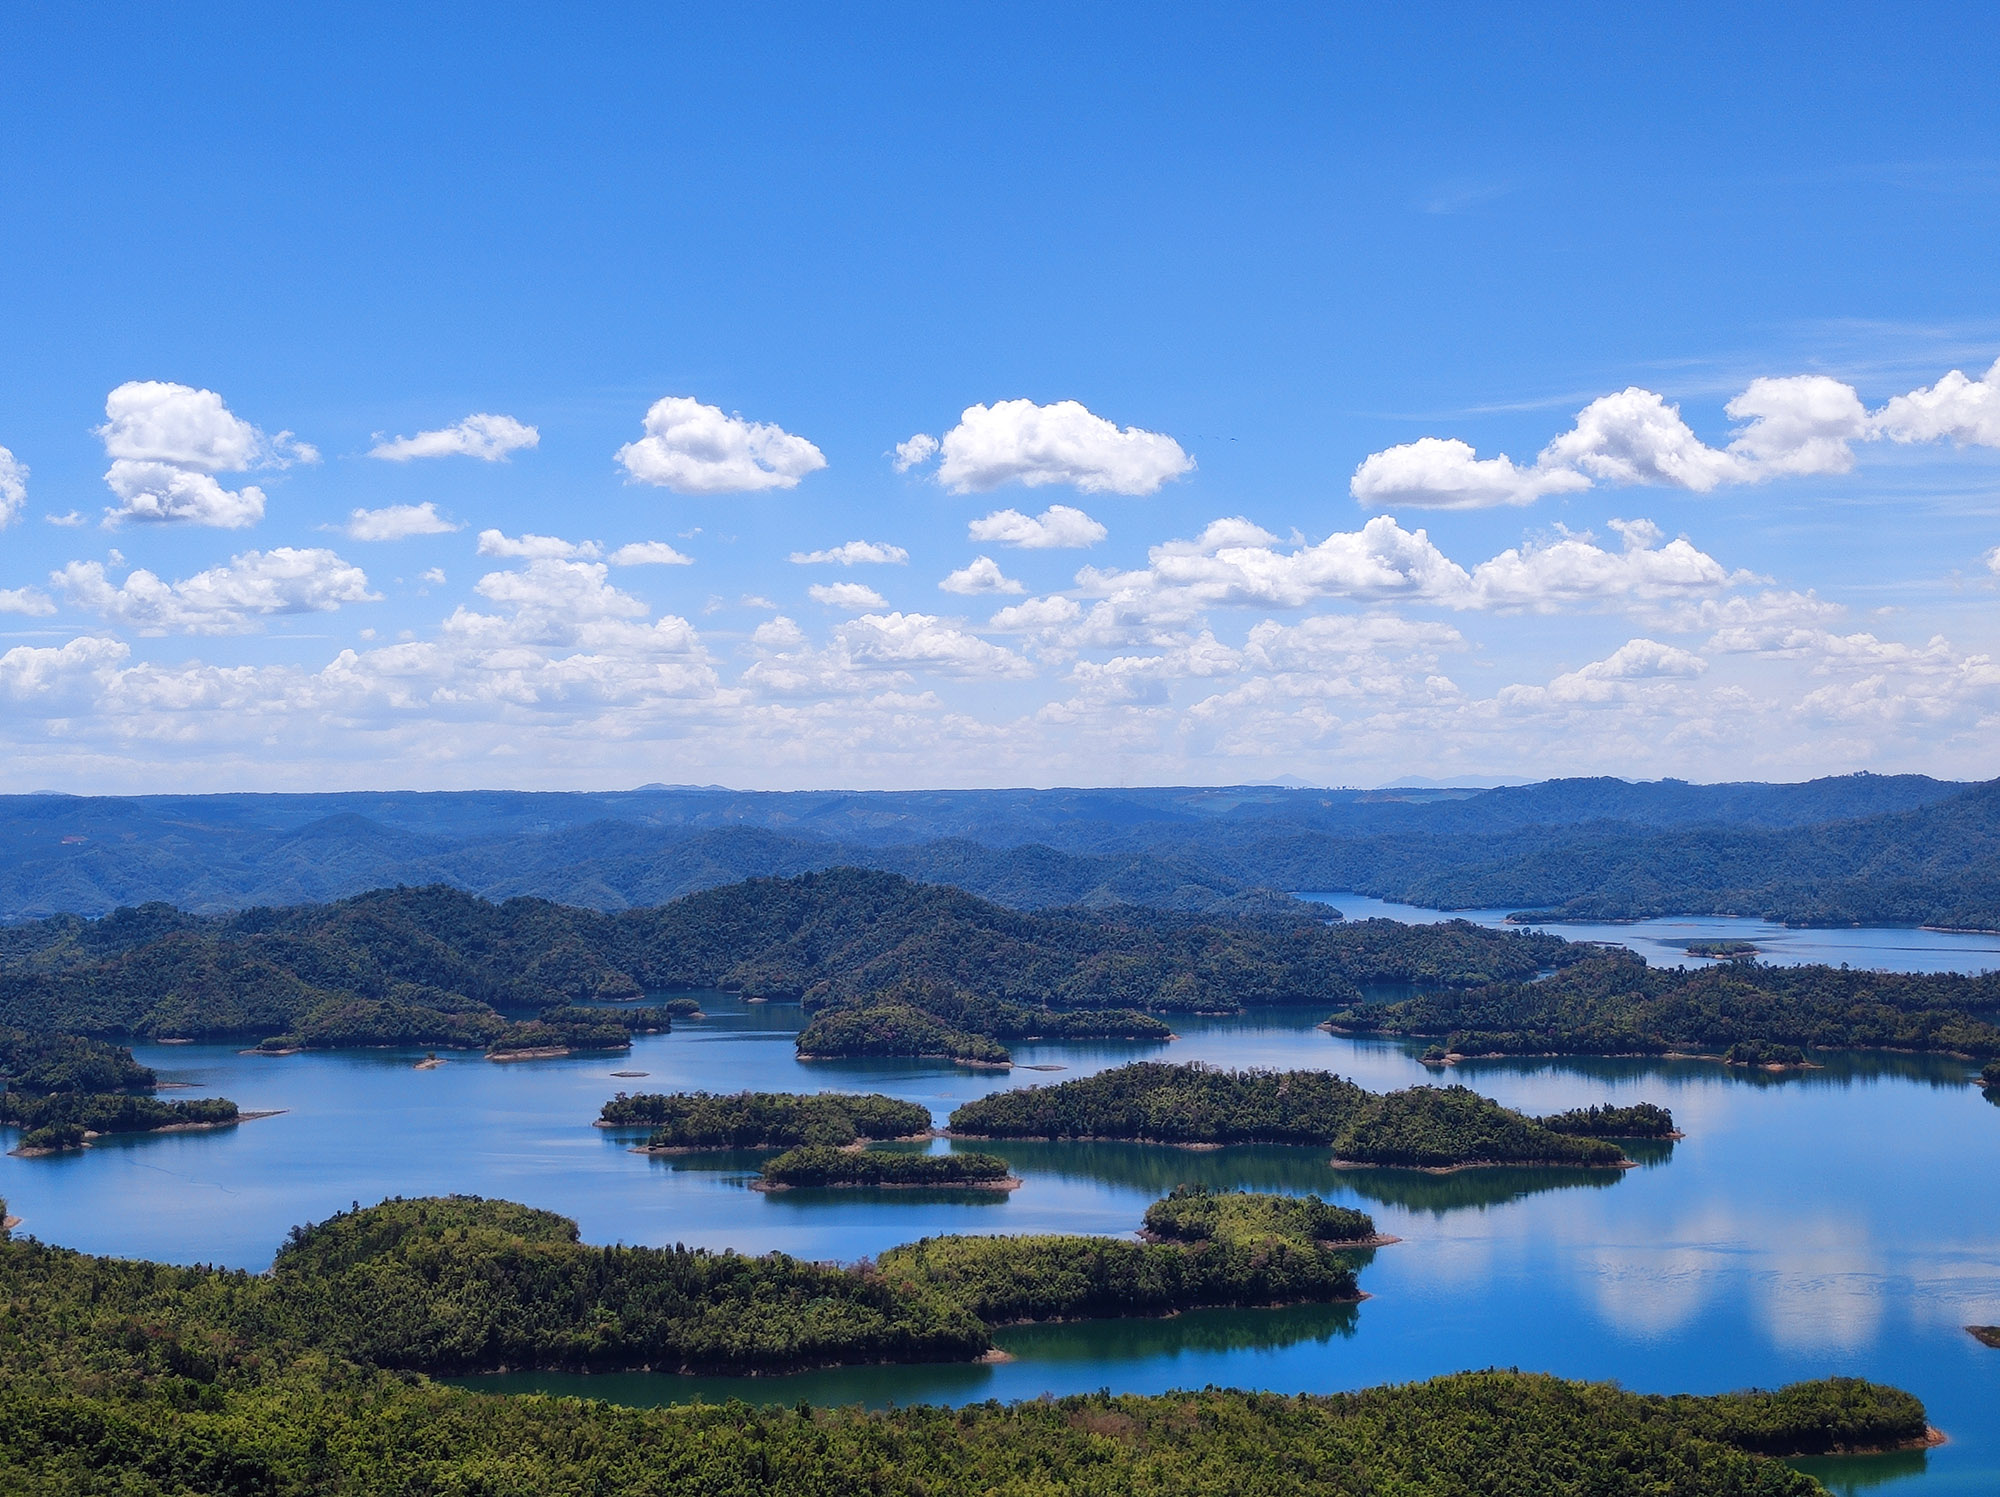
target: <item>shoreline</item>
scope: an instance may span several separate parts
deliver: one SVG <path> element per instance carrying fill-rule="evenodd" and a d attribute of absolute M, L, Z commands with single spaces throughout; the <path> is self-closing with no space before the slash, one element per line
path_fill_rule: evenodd
<path fill-rule="evenodd" d="M 1022 1178 L 1009 1175 L 998 1180 L 968 1181 L 830 1182 L 798 1185 L 760 1180 L 751 1182 L 749 1189 L 767 1194 L 799 1189 L 927 1190 L 980 1190 L 1002 1193 L 1018 1189 L 1025 1183 Z"/>
<path fill-rule="evenodd" d="M 797 1144 L 726 1144 L 717 1144 L 652 1146 L 648 1144 L 634 1145 L 629 1152 L 647 1155 L 682 1155 L 702 1153 L 764 1151 L 781 1152 L 804 1146 Z M 859 1152 L 874 1144 L 927 1142 L 938 1136 L 932 1129 L 924 1132 L 889 1138 L 865 1138 L 839 1146 L 843 1151 Z M 592 1125 L 599 1128 L 644 1127 L 648 1125 L 613 1124 L 598 1120 Z"/>
<path fill-rule="evenodd" d="M 2000 1351 L 2000 1326 L 1985 1326 L 1969 1325 L 1964 1328 L 1972 1337 L 1983 1345 Z"/>
<path fill-rule="evenodd" d="M 282 1114 L 290 1109 L 239 1111 L 236 1117 L 217 1121 L 175 1123 L 152 1129 L 133 1130 L 108 1133 L 87 1130 L 80 1144 L 66 1147 L 29 1149 L 18 1147 L 6 1152 L 10 1158 L 37 1158 L 73 1152 L 90 1147 L 93 1141 L 107 1137 L 142 1137 L 159 1134 L 217 1130 Z"/>
<path fill-rule="evenodd" d="M 794 1057 L 801 1062 L 829 1062 L 878 1059 L 894 1059 L 939 1060 L 970 1069 L 1010 1070 L 1015 1067 L 1012 1061 L 1003 1062 L 983 1061 L 957 1057 L 940 1052 L 929 1052 L 912 1055 L 868 1054 L 844 1055 L 800 1052 Z"/>
<path fill-rule="evenodd" d="M 1450 1165 L 1431 1166 L 1348 1160 L 1335 1158 L 1327 1162 L 1332 1168 L 1341 1170 L 1398 1169 L 1434 1175 L 1449 1175 L 1468 1170 L 1495 1168 L 1550 1168 L 1626 1170 L 1638 1167 L 1638 1161 L 1627 1159 L 1616 1162 L 1595 1163 L 1561 1160 L 1508 1161 L 1500 1160 L 1469 1160 Z"/>

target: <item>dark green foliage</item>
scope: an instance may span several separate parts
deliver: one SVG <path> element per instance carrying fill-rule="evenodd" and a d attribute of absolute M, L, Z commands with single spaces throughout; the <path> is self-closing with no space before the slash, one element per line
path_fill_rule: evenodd
<path fill-rule="evenodd" d="M 1669 1398 L 1515 1372 L 1474 1372 L 1348 1394 L 1298 1397 L 1211 1389 L 1152 1396 L 1102 1394 L 962 1408 L 775 1410 L 734 1404 L 640 1411 L 584 1400 L 484 1397 L 435 1384 L 300 1370 L 240 1391 L 163 1378 L 150 1397 L 6 1387 L 0 1394 L 0 1460 L 18 1497 L 68 1497 L 95 1490 L 131 1497 L 374 1497 L 381 1493 L 480 1493 L 500 1497 L 737 1497 L 760 1492 L 897 1497 L 1106 1497 L 1115 1493 L 1344 1497 L 1534 1493 L 1536 1497 L 1812 1497 L 1825 1491 L 1814 1479 L 1728 1439 L 1737 1432 L 1759 1445 L 1790 1431 L 1820 1450 L 1830 1429 L 1847 1446 L 1903 1426 L 1917 1401 L 1894 1390 L 1837 1382 L 1798 1385 L 1769 1394 Z M 1854 1418 L 1853 1427 L 1812 1422 L 1819 1412 Z"/>
<path fill-rule="evenodd" d="M 98 1093 L 137 1088 L 151 1088 L 157 1080 L 154 1071 L 134 1061 L 129 1049 L 71 1035 L 30 1032 L 0 1027 L 0 1076 L 13 1091 L 40 1093 L 71 1092 Z"/>
<path fill-rule="evenodd" d="M 1160 1062 L 1138 1062 L 1061 1084 L 999 1091 L 961 1106 L 950 1115 L 951 1131 L 962 1135 L 1023 1138 L 1113 1138 L 1168 1143 L 1228 1143 L 1249 1142 L 1330 1144 L 1374 1096 L 1356 1084 L 1325 1072 L 1225 1071 L 1194 1064 L 1176 1066 Z"/>
<path fill-rule="evenodd" d="M 788 1150 L 764 1164 L 760 1179 L 769 1186 L 816 1187 L 994 1186 L 1010 1178 L 1007 1162 L 992 1155 L 976 1153 L 924 1154 L 874 1151 L 811 1145 Z"/>
<path fill-rule="evenodd" d="M 61 1093 L 38 1096 L 10 1091 L 0 1094 L 0 1125 L 36 1131 L 60 1124 L 75 1124 L 93 1133 L 131 1133 L 194 1125 L 210 1125 L 235 1121 L 239 1114 L 237 1104 L 224 1098 L 168 1101 L 122 1093 L 95 1094 Z"/>
<path fill-rule="evenodd" d="M 1693 971 L 1653 968 L 1631 954 L 1598 954 L 1534 983 L 1502 983 L 1465 991 L 1431 992 L 1388 1004 L 1351 1006 L 1334 1014 L 1330 1023 L 1343 1032 L 1442 1038 L 1447 1048 L 1463 1054 L 1524 1053 L 1654 1054 L 1682 1050 L 1716 1054 L 1744 1040 L 1816 1048 L 1891 1048 L 2000 1056 L 2000 1030 L 1990 1017 L 2000 1013 L 2000 975 L 1898 974 L 1814 966 L 1780 967 L 1740 962 Z"/>
<path fill-rule="evenodd" d="M 599 1021 L 590 1010 L 551 1010 L 555 1014 L 580 1013 L 589 1016 L 581 1019 L 544 1019 L 508 1025 L 488 1047 L 488 1054 L 500 1055 L 512 1052 L 550 1048 L 577 1051 L 616 1051 L 630 1048 L 631 1034 L 619 1023 Z"/>
<path fill-rule="evenodd" d="M 1982 1072 L 1982 1084 L 1989 1089 L 2000 1089 L 2000 1061 L 1993 1061 L 1985 1065 Z"/>
<path fill-rule="evenodd" d="M 796 1039 L 797 1054 L 805 1058 L 873 1056 L 939 1057 L 985 1065 L 1008 1065 L 1012 1054 L 1002 1045 L 987 1036 L 954 1029 L 920 1009 L 901 1004 L 881 1003 L 858 1007 L 839 1007 L 821 1011 Z"/>
<path fill-rule="evenodd" d="M 1276 921 L 1223 923 L 1136 909 L 1021 914 L 951 889 L 849 868 L 790 879 L 764 879 L 702 892 L 665 906 L 610 915 L 523 898 L 495 905 L 447 887 L 385 889 L 330 905 L 255 910 L 203 920 L 122 914 L 91 923 L 64 916 L 0 940 L 0 1022 L 83 1034 L 184 1036 L 291 1035 L 308 1042 L 484 1046 L 501 1030 L 495 1009 L 537 1010 L 578 999 L 635 996 L 644 991 L 725 987 L 759 995 L 851 1000 L 908 979 L 943 984 L 1031 1010 L 1233 1010 L 1244 1004 L 1353 1002 L 1358 980 L 1526 978 L 1570 950 L 1552 937 L 1481 930 L 1463 923 L 1410 928 L 1386 921 L 1333 927 L 1298 912 Z"/>
<path fill-rule="evenodd" d="M 1208 1306 L 1247 1306 L 1352 1300 L 1359 1292 L 1349 1256 L 1280 1237 L 1248 1245 L 1221 1240 L 1192 1245 L 1138 1243 L 1105 1237 L 1051 1236 L 955 1236 L 931 1238 L 889 1251 L 878 1261 L 881 1274 L 895 1284 L 938 1295 L 964 1305 L 988 1324 L 1057 1319 L 1157 1314 Z"/>
<path fill-rule="evenodd" d="M 1537 1119 L 1541 1126 L 1553 1132 L 1602 1139 L 1643 1138 L 1661 1139 L 1673 1137 L 1676 1131 L 1671 1111 L 1652 1103 L 1640 1103 L 1628 1106 L 1593 1106 Z"/>
<path fill-rule="evenodd" d="M 1622 1164 L 1625 1156 L 1612 1145 L 1555 1133 L 1462 1087 L 1410 1089 L 1381 1096 L 1325 1072 L 1224 1071 L 1203 1066 L 1140 1062 L 1058 1085 L 1001 1091 L 963 1105 L 950 1115 L 951 1132 L 970 1137 L 1127 1139 L 1167 1143 L 1279 1143 L 1331 1145 L 1338 1159 L 1359 1163 L 1431 1167 L 1505 1163 Z"/>
<path fill-rule="evenodd" d="M 1336 1159 L 1355 1163 L 1424 1168 L 1448 1168 L 1471 1164 L 1523 1164 L 1618 1165 L 1627 1161 L 1616 1145 L 1597 1139 L 1559 1134 L 1460 1085 L 1442 1088 L 1425 1086 L 1388 1093 L 1363 1110 L 1333 1142 Z"/>
<path fill-rule="evenodd" d="M 374 1365 L 439 1370 L 521 1367 L 777 1370 L 839 1362 L 952 1360 L 974 1355 L 987 1344 L 983 1329 L 963 1311 L 937 1300 L 900 1293 L 871 1275 L 807 1264 L 776 1254 L 761 1258 L 685 1249 L 601 1248 L 579 1245 L 573 1221 L 511 1204 L 456 1197 L 390 1203 L 337 1217 L 294 1236 L 273 1264 L 272 1290 L 306 1341 Z"/>
<path fill-rule="evenodd" d="M 1219 1192 L 1196 1186 L 1181 1186 L 1148 1208 L 1144 1218 L 1144 1230 L 1155 1238 L 1185 1243 L 1220 1241 L 1245 1246 L 1279 1238 L 1302 1244 L 1357 1242 L 1376 1237 L 1376 1224 L 1367 1213 L 1326 1203 L 1316 1195 L 1296 1196 L 1229 1191 Z"/>
<path fill-rule="evenodd" d="M 29 1130 L 22 1135 L 18 1148 L 21 1152 L 45 1152 L 81 1148 L 86 1144 L 88 1131 L 82 1123 L 73 1121 L 59 1121 Z"/>
<path fill-rule="evenodd" d="M 1732 1043 L 1722 1057 L 1727 1064 L 1750 1066 L 1799 1066 L 1805 1063 L 1805 1053 L 1800 1046 L 1759 1040 L 1746 1040 Z"/>
<path fill-rule="evenodd" d="M 1044 1006 L 1003 1002 L 948 983 L 909 978 L 857 999 L 837 999 L 822 991 L 806 998 L 807 1012 L 825 1012 L 830 1004 L 857 1009 L 886 1004 L 919 1009 L 953 1029 L 1003 1040 L 1063 1038 L 1116 1038 L 1166 1041 L 1174 1037 L 1171 1027 L 1161 1019 L 1132 1010 L 1096 1009 L 1061 1011 Z"/>
<path fill-rule="evenodd" d="M 702 1093 L 618 1095 L 602 1107 L 601 1121 L 611 1126 L 653 1128 L 647 1147 L 684 1149 L 791 1148 L 803 1145 L 843 1146 L 857 1141 L 895 1139 L 928 1132 L 932 1121 L 928 1108 L 877 1094 L 857 1095 L 828 1092 L 812 1095 L 746 1092 L 730 1095 Z"/>
<path fill-rule="evenodd" d="M 1734 959 L 1755 956 L 1758 949 L 1753 943 L 1729 940 L 1699 940 L 1686 943 L 1685 950 L 1689 956 L 1717 959 Z"/>

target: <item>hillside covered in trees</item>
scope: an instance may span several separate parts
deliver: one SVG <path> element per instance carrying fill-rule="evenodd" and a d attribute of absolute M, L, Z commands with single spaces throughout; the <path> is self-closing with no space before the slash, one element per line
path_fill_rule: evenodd
<path fill-rule="evenodd" d="M 836 1004 L 911 980 L 965 991 L 1000 1010 L 1233 1010 L 1245 1004 L 1352 1002 L 1364 982 L 1477 982 L 1529 975 L 1579 952 L 1552 936 L 1490 931 L 1459 922 L 1416 927 L 1383 920 L 1333 926 L 1300 914 L 1222 923 L 1140 909 L 1019 913 L 949 888 L 847 869 L 706 891 L 657 908 L 608 914 L 523 898 L 496 905 L 447 887 L 383 890 L 342 902 L 201 918 L 160 905 L 120 911 L 95 922 L 63 917 L 0 930 L 0 1022 L 25 1029 L 120 1037 L 286 1036 L 309 1042 L 482 1047 L 501 1037 L 504 1014 L 654 991 L 719 987 Z M 619 1023 L 617 1010 L 598 1010 L 594 1023 Z"/>
<path fill-rule="evenodd" d="M 1462 1087 L 1417 1087 L 1379 1095 L 1325 1071 L 1229 1071 L 1202 1066 L 1139 1062 L 1055 1085 L 999 1091 L 963 1104 L 950 1117 L 950 1133 L 965 1138 L 1112 1139 L 1175 1144 L 1273 1143 L 1330 1146 L 1338 1162 L 1433 1169 L 1502 1164 L 1624 1165 L 1630 1162 L 1614 1144 L 1571 1131 L 1559 1132 Z"/>
<path fill-rule="evenodd" d="M 1852 775 L 1797 784 L 1717 784 L 1580 779 L 1490 790 L 1289 790 L 1268 786 L 1118 790 L 763 793 L 657 787 L 609 794 L 389 793 L 306 796 L 0 797 L 0 920 L 172 901 L 204 913 L 342 899 L 378 886 L 448 883 L 496 900 L 525 895 L 608 911 L 656 905 L 705 888 L 840 867 L 865 867 L 954 886 L 1019 909 L 1136 905 L 1220 917 L 1272 908 L 1272 891 L 1342 889 L 1444 908 L 1503 906 L 1597 919 L 1676 913 L 1742 913 L 1801 923 L 1913 923 L 2000 928 L 2000 783 L 1961 785 L 1915 776 Z"/>
<path fill-rule="evenodd" d="M 1741 1064 L 1765 1060 L 1761 1046 L 1903 1049 L 1986 1058 L 2000 1056 L 2000 975 L 1898 974 L 1814 966 L 1781 967 L 1741 962 L 1697 969 L 1655 968 L 1630 953 L 1604 953 L 1579 961 L 1538 982 L 1506 982 L 1460 991 L 1433 991 L 1388 1004 L 1349 1006 L 1335 1012 L 1328 1024 L 1339 1032 L 1435 1039 L 1440 1050 L 1464 1054 L 1721 1054 L 1734 1050 Z"/>
<path fill-rule="evenodd" d="M 724 1406 L 637 1410 L 587 1400 L 484 1396 L 431 1382 L 417 1367 L 588 1364 L 777 1353 L 780 1362 L 816 1348 L 961 1356 L 986 1343 L 984 1323 L 949 1295 L 1024 1292 L 1065 1299 L 1083 1278 L 1018 1271 L 1039 1257 L 952 1238 L 914 1245 L 912 1263 L 869 1272 L 671 1249 L 586 1248 L 564 1219 L 500 1202 L 391 1202 L 298 1232 L 268 1277 L 100 1258 L 26 1242 L 0 1242 L 0 1290 L 10 1309 L 0 1353 L 0 1470 L 21 1497 L 116 1491 L 126 1497 L 367 1497 L 384 1492 L 586 1493 L 601 1497 L 735 1497 L 758 1491 L 872 1491 L 883 1497 L 975 1497 L 997 1491 L 1158 1492 L 1354 1497 L 1391 1491 L 1527 1491 L 1563 1497 L 1642 1489 L 1669 1497 L 1808 1497 L 1825 1489 L 1771 1457 L 1920 1444 L 1927 1411 L 1907 1392 L 1845 1378 L 1711 1397 L 1649 1395 L 1513 1372 L 1470 1373 L 1351 1394 L 1291 1397 L 1221 1391 L 866 1412 Z M 1111 1268 L 1097 1279 L 1147 1280 Z"/>

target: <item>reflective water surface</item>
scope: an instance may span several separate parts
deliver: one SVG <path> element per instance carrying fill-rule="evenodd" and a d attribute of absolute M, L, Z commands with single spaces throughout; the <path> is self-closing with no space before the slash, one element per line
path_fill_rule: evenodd
<path fill-rule="evenodd" d="M 629 1151 L 635 1137 L 590 1126 L 603 1099 L 622 1089 L 871 1089 L 926 1103 L 941 1121 L 955 1103 L 999 1087 L 1044 1084 L 1149 1054 L 1235 1066 L 1329 1067 L 1378 1089 L 1430 1080 L 1404 1045 L 1337 1038 L 1315 1029 L 1320 1010 L 1267 1011 L 1234 1019 L 1176 1019 L 1183 1037 L 1168 1046 L 1098 1043 L 1024 1048 L 1017 1058 L 1064 1071 L 975 1072 L 924 1063 L 798 1063 L 791 1053 L 798 1009 L 706 997 L 711 1017 L 638 1042 L 629 1057 L 496 1064 L 467 1056 L 418 1072 L 415 1051 L 260 1057 L 211 1046 L 140 1047 L 140 1057 L 196 1095 L 219 1094 L 284 1115 L 213 1133 L 106 1141 L 76 1155 L 0 1161 L 0 1188 L 29 1233 L 91 1251 L 262 1268 L 289 1226 L 387 1196 L 457 1191 L 516 1199 L 575 1217 L 590 1242 L 690 1243 L 849 1261 L 931 1232 L 1131 1232 L 1148 1202 L 1181 1181 L 1317 1193 L 1367 1209 L 1401 1242 L 1378 1250 L 1362 1272 L 1365 1303 L 1007 1329 L 1001 1339 L 1015 1359 L 998 1365 L 866 1368 L 766 1379 L 524 1375 L 480 1382 L 646 1402 L 729 1397 L 871 1403 L 1015 1398 L 1109 1387 L 1144 1392 L 1207 1384 L 1329 1391 L 1495 1364 L 1619 1381 L 1635 1389 L 1711 1391 L 1837 1373 L 1883 1378 L 1921 1394 L 1952 1443 L 1932 1453 L 1815 1466 L 1845 1489 L 1886 1482 L 1914 1496 L 2000 1490 L 2000 1358 L 1960 1328 L 2000 1320 L 2000 1118 L 1958 1061 L 1906 1056 L 1839 1056 L 1826 1070 L 1777 1078 L 1696 1062 L 1530 1060 L 1465 1065 L 1453 1077 L 1530 1112 L 1647 1099 L 1670 1105 L 1688 1137 L 1627 1171 L 1335 1171 L 1317 1149 L 1253 1147 L 1200 1151 L 1122 1144 L 996 1144 L 1027 1183 L 1011 1195 L 749 1191 L 756 1154 L 649 1158 Z"/>

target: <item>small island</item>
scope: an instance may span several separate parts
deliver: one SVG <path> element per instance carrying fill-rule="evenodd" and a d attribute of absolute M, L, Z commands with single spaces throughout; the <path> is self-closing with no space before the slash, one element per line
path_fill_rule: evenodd
<path fill-rule="evenodd" d="M 888 1189 L 939 1188 L 1011 1191 L 1023 1182 L 1011 1174 L 1006 1160 L 982 1153 L 916 1154 L 813 1145 L 789 1150 L 768 1162 L 751 1188 L 768 1192 L 799 1188 L 855 1188 Z"/>
<path fill-rule="evenodd" d="M 40 1096 L 14 1091 L 0 1093 L 0 1125 L 23 1130 L 19 1145 L 10 1152 L 19 1157 L 33 1157 L 86 1147 L 90 1141 L 103 1135 L 192 1131 L 219 1128 L 278 1114 L 276 1110 L 243 1113 L 230 1099 L 199 1099 L 164 1102 L 151 1097 L 126 1094 L 60 1093 Z"/>
<path fill-rule="evenodd" d="M 1378 1233 L 1374 1219 L 1364 1211 L 1331 1205 L 1316 1195 L 1297 1196 L 1226 1191 L 1183 1185 L 1149 1207 L 1144 1215 L 1141 1235 L 1145 1240 L 1189 1244 L 1216 1242 L 1254 1244 L 1281 1240 L 1344 1249 L 1370 1248 L 1398 1241 Z"/>
<path fill-rule="evenodd" d="M 795 1041 L 798 1058 L 805 1061 L 874 1056 L 943 1059 L 962 1066 L 987 1069 L 1007 1069 L 1013 1061 L 1009 1049 L 990 1037 L 955 1029 L 920 1009 L 902 1004 L 878 1004 L 862 1007 L 830 1009 L 816 1016 Z"/>
<path fill-rule="evenodd" d="M 1753 943 L 1741 940 L 1692 940 L 1685 943 L 1683 948 L 1689 956 L 1714 960 L 1742 960 L 1757 957 L 1760 949 Z"/>
<path fill-rule="evenodd" d="M 821 1093 L 814 1095 L 749 1092 L 726 1095 L 695 1093 L 630 1095 L 620 1092 L 604 1105 L 596 1126 L 608 1128 L 650 1127 L 652 1132 L 641 1152 L 670 1153 L 725 1149 L 792 1148 L 808 1145 L 840 1147 L 862 1141 L 906 1140 L 928 1136 L 933 1121 L 927 1108 L 878 1094 Z"/>
<path fill-rule="evenodd" d="M 807 995 L 806 1008 L 813 1019 L 797 1041 L 801 1060 L 883 1055 L 946 1059 L 973 1067 L 999 1067 L 1011 1064 L 1011 1055 L 1002 1042 L 1054 1039 L 1118 1039 L 1164 1043 L 1177 1037 L 1169 1025 L 1155 1016 L 1126 1008 L 1068 1008 L 1008 1002 L 939 980 L 908 979 L 857 997 L 836 997 L 826 988 Z"/>
<path fill-rule="evenodd" d="M 1820 1068 L 1808 1060 L 1802 1046 L 1759 1040 L 1746 1040 L 1733 1043 L 1722 1055 L 1724 1065 L 1763 1069 L 1774 1072 Z"/>
<path fill-rule="evenodd" d="M 2000 1326 L 1986 1325 L 1969 1325 L 1964 1329 L 1982 1344 L 1992 1349 L 2000 1349 Z"/>
<path fill-rule="evenodd" d="M 1640 1103 L 1627 1106 L 1595 1105 L 1537 1119 L 1541 1126 L 1553 1132 L 1603 1139 L 1637 1139 L 1676 1140 L 1685 1136 L 1676 1129 L 1671 1111 L 1652 1103 Z"/>
<path fill-rule="evenodd" d="M 1558 1131 L 1461 1087 L 1416 1087 L 1382 1096 L 1326 1072 L 1226 1071 L 1205 1066 L 1140 1062 L 1056 1085 L 999 1092 L 963 1105 L 951 1114 L 949 1136 L 962 1138 L 1109 1139 L 1210 1147 L 1244 1142 L 1331 1146 L 1337 1163 L 1445 1170 L 1489 1165 L 1556 1164 L 1623 1168 L 1632 1163 L 1615 1143 Z"/>
<path fill-rule="evenodd" d="M 2000 1061 L 1993 1061 L 1988 1063 L 1983 1067 L 1980 1080 L 1980 1084 L 1988 1091 L 2000 1091 Z"/>

